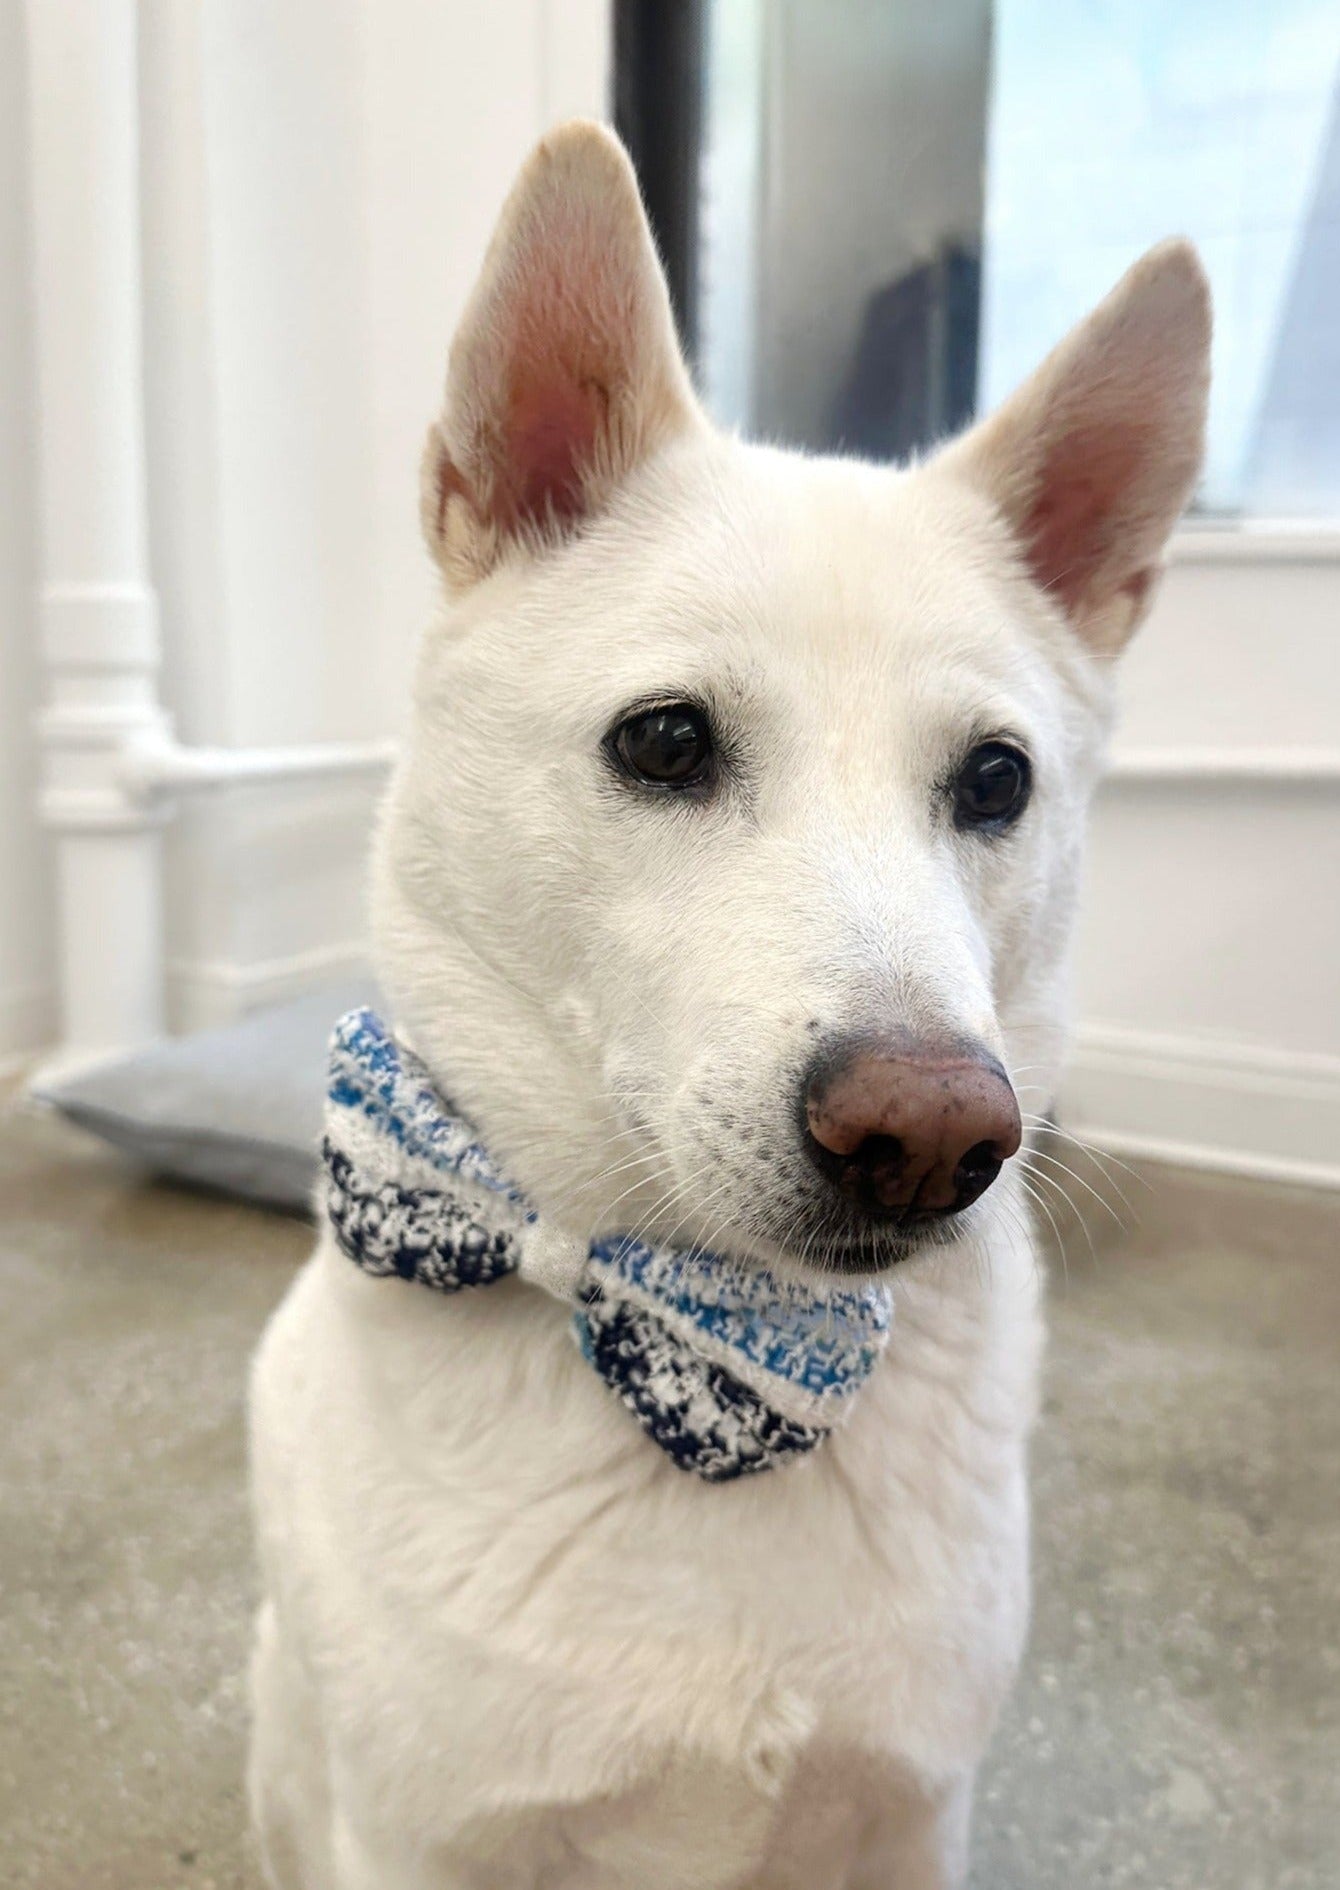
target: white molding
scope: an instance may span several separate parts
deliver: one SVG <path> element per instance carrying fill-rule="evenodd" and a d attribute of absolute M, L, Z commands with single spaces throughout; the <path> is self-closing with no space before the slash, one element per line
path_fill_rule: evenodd
<path fill-rule="evenodd" d="M 368 968 L 367 946 L 358 940 L 345 940 L 264 960 L 244 962 L 175 959 L 168 966 L 169 1003 L 179 1030 L 205 1029 L 230 1022 L 266 1004 L 282 1002 L 325 980 L 365 974 Z"/>
<path fill-rule="evenodd" d="M 1334 1163 L 1293 1160 L 1277 1154 L 1257 1154 L 1220 1145 L 1178 1141 L 1160 1136 L 1118 1131 L 1094 1130 L 1088 1136 L 1101 1151 L 1122 1159 L 1142 1161 L 1265 1182 L 1329 1191 L 1340 1190 L 1340 1168 Z"/>
<path fill-rule="evenodd" d="M 248 748 L 188 746 L 158 736 L 124 744 L 120 758 L 120 778 L 138 803 L 181 793 L 217 791 L 237 786 L 383 775 L 393 766 L 397 749 L 393 742 L 329 743 Z"/>
<path fill-rule="evenodd" d="M 1173 536 L 1168 549 L 1168 562 L 1175 565 L 1205 565 L 1275 563 L 1340 564 L 1340 525 L 1304 520 L 1281 520 L 1268 523 L 1247 522 L 1216 527 L 1188 523 Z"/>
<path fill-rule="evenodd" d="M 27 0 L 27 27 L 33 293 L 41 563 L 37 614 L 46 667 L 46 708 L 38 723 L 45 761 L 39 808 L 53 839 L 63 1050 L 81 1058 L 150 1039 L 163 1027 L 163 976 L 160 823 L 153 809 L 134 806 L 116 775 L 121 744 L 154 731 L 166 741 L 168 722 L 157 700 L 159 653 L 158 607 L 148 560 L 142 365 L 142 271 L 138 96 L 138 15 L 134 0 Z"/>
<path fill-rule="evenodd" d="M 1104 780 L 1117 786 L 1126 783 L 1291 786 L 1332 786 L 1340 783 L 1340 746 L 1241 746 L 1179 745 L 1158 747 L 1118 747 L 1112 754 Z"/>
<path fill-rule="evenodd" d="M 1278 1050 L 1093 1023 L 1078 1030 L 1061 1090 L 1059 1114 L 1066 1126 L 1114 1153 L 1323 1188 L 1340 1189 L 1340 1056 Z"/>

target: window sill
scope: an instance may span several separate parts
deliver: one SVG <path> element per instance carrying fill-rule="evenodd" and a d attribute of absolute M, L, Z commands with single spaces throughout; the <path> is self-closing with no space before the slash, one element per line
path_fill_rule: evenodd
<path fill-rule="evenodd" d="M 1174 565 L 1254 564 L 1265 563 L 1340 564 L 1340 522 L 1284 520 L 1216 526 L 1187 523 L 1175 534 L 1169 545 L 1169 562 Z"/>
<path fill-rule="evenodd" d="M 1142 747 L 1117 747 L 1110 758 L 1104 782 L 1115 786 L 1137 784 L 1167 787 L 1180 784 L 1190 786 L 1267 785 L 1279 787 L 1332 787 L 1340 785 L 1340 748 L 1329 746 L 1188 745 L 1182 746 Z"/>

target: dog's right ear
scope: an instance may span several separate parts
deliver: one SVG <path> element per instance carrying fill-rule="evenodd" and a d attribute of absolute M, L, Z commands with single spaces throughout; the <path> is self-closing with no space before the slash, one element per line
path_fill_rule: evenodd
<path fill-rule="evenodd" d="M 938 464 L 974 485 L 994 502 L 1011 531 L 1029 575 L 1062 610 L 1081 639 L 1100 656 L 1111 657 L 1123 646 L 1150 606 L 1165 544 L 1192 490 L 1202 456 L 1209 380 L 1211 313 L 1207 278 L 1193 248 L 1183 240 L 1159 244 L 1132 266 L 1104 301 L 1064 339 L 1003 406 L 939 454 Z"/>
<path fill-rule="evenodd" d="M 422 519 L 427 543 L 453 589 L 476 582 L 518 545 L 537 549 L 580 527 L 636 464 L 673 436 L 706 425 L 693 394 L 676 339 L 668 294 L 629 160 L 617 138 L 597 124 L 579 121 L 563 127 L 539 144 L 514 185 L 452 346 L 443 415 L 430 431 L 422 467 Z"/>

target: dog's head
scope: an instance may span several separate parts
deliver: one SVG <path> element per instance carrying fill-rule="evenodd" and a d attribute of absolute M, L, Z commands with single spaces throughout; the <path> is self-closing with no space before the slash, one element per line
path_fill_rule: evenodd
<path fill-rule="evenodd" d="M 578 124 L 540 145 L 513 192 L 453 348 L 444 413 L 430 435 L 423 471 L 424 530 L 445 578 L 446 612 L 425 640 L 410 741 L 382 822 L 376 907 L 381 968 L 401 1024 L 526 1188 L 573 1231 L 617 1227 L 856 1269 L 883 1265 L 991 1210 L 980 1197 L 1020 1143 L 1019 1092 L 1046 1097 L 1060 1041 L 1063 975 L 1084 814 L 1107 727 L 1112 661 L 1147 609 L 1162 550 L 1199 466 L 1207 379 L 1208 294 L 1193 252 L 1174 242 L 1148 254 L 1000 412 L 906 472 L 746 446 L 713 430 L 697 405 L 677 348 L 665 288 L 625 155 L 607 132 Z"/>

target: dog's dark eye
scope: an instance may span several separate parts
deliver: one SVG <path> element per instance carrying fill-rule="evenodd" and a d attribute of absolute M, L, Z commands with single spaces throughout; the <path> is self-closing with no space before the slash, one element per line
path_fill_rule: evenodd
<path fill-rule="evenodd" d="M 981 829 L 1001 829 L 1021 815 L 1028 799 L 1031 782 L 1030 764 L 1025 754 L 1006 743 L 994 741 L 981 744 L 970 753 L 959 770 L 953 786 L 955 822 L 960 828 Z"/>
<path fill-rule="evenodd" d="M 612 748 L 623 769 L 633 778 L 656 787 L 687 788 L 702 782 L 711 767 L 713 748 L 709 723 L 703 711 L 689 704 L 676 704 L 640 712 L 619 725 L 612 736 Z"/>

